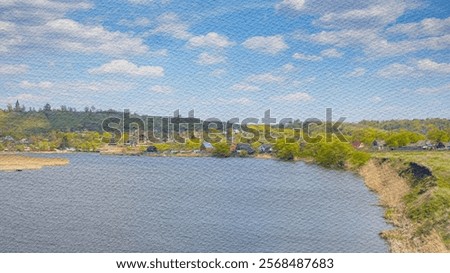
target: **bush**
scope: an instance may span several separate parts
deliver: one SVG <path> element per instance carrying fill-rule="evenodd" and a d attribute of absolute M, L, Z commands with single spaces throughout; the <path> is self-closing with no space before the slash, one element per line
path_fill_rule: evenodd
<path fill-rule="evenodd" d="M 352 154 L 352 147 L 348 143 L 344 143 L 337 141 L 329 143 L 321 143 L 318 148 L 317 153 L 315 157 L 315 161 L 320 165 L 331 168 L 344 168 L 346 162 Z"/>
<path fill-rule="evenodd" d="M 370 154 L 365 152 L 359 151 L 354 151 L 351 155 L 349 161 L 352 165 L 356 167 L 360 167 L 364 165 L 370 160 L 371 156 Z"/>
<path fill-rule="evenodd" d="M 214 147 L 214 149 L 212 153 L 213 156 L 222 158 L 229 157 L 231 154 L 230 147 L 227 143 L 221 142 L 213 145 Z"/>
<path fill-rule="evenodd" d="M 299 147 L 298 143 L 285 143 L 284 139 L 280 140 L 278 140 L 274 147 L 276 152 L 276 156 L 277 158 L 282 160 L 289 161 L 293 160 L 300 155 Z"/>

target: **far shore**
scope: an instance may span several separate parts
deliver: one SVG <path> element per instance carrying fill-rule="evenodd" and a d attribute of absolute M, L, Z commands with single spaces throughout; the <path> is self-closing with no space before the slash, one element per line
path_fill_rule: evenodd
<path fill-rule="evenodd" d="M 0 171 L 14 171 L 31 170 L 35 170 L 40 169 L 44 167 L 51 166 L 63 166 L 69 164 L 69 160 L 62 158 L 45 158 L 31 157 L 22 155 L 14 154 L 0 154 Z"/>

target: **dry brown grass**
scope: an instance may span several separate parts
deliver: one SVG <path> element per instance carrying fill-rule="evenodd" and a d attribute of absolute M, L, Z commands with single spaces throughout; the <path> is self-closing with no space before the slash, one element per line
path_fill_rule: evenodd
<path fill-rule="evenodd" d="M 0 171 L 13 171 L 33 169 L 40 169 L 46 166 L 61 166 L 69 164 L 69 159 L 53 158 L 45 158 L 31 157 L 19 155 L 0 155 Z"/>
<path fill-rule="evenodd" d="M 391 252 L 448 252 L 446 246 L 441 237 L 434 229 L 428 235 L 417 235 L 417 228 L 413 222 L 406 215 L 406 206 L 404 202 L 404 196 L 410 192 L 410 188 L 408 182 L 403 178 L 399 176 L 397 171 L 387 163 L 380 164 L 375 160 L 371 160 L 365 166 L 361 168 L 360 173 L 364 178 L 366 185 L 372 190 L 378 194 L 380 203 L 386 210 L 386 217 L 387 221 L 393 224 L 395 228 L 391 230 L 383 231 L 381 235 L 389 242 Z"/>

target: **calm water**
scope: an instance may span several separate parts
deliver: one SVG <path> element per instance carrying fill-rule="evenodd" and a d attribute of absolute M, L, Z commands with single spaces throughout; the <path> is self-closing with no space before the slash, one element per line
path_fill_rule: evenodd
<path fill-rule="evenodd" d="M 273 160 L 194 158 L 166 158 L 103 156 L 92 154 L 56 155 L 69 158 L 71 162 L 70 166 L 46 168 L 42 170 L 5 173 L 0 173 L 0 252 L 388 252 L 387 245 L 378 235 L 380 231 L 388 228 L 382 217 L 382 209 L 376 205 L 376 196 L 365 187 L 361 178 L 348 172 L 333 171 L 302 163 L 286 163 Z"/>

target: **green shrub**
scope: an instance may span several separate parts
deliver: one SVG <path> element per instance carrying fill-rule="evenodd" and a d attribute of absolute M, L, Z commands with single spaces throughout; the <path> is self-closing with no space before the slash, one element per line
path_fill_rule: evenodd
<path fill-rule="evenodd" d="M 349 161 L 353 166 L 360 167 L 364 165 L 370 160 L 371 156 L 370 154 L 365 152 L 359 151 L 354 151 L 351 155 Z"/>
<path fill-rule="evenodd" d="M 221 142 L 214 144 L 214 149 L 212 153 L 213 156 L 222 158 L 229 157 L 231 154 L 230 147 L 227 143 Z"/>

